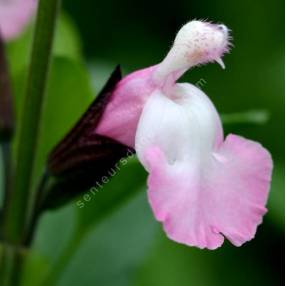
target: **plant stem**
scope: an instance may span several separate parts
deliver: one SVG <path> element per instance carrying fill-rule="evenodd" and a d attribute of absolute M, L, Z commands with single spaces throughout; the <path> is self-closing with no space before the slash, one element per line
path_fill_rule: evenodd
<path fill-rule="evenodd" d="M 23 260 L 24 257 L 22 251 L 19 249 L 14 248 L 6 244 L 5 244 L 1 246 L 0 257 L 0 280 L 1 286 L 14 286 L 19 285 L 20 281 L 20 273 L 22 272 L 23 262 L 22 264 Z"/>
<path fill-rule="evenodd" d="M 35 193 L 33 190 L 33 170 L 35 163 L 35 157 L 40 128 L 41 118 L 43 108 L 45 91 L 49 68 L 56 21 L 60 0 L 40 0 L 38 6 L 38 10 L 33 42 L 31 59 L 22 114 L 20 121 L 19 138 L 19 142 L 16 154 L 16 163 L 14 187 L 6 207 L 6 212 L 4 215 L 4 237 L 6 241 L 15 244 L 20 244 L 25 240 L 25 236 L 28 231 L 28 227 L 32 212 L 35 198 Z"/>
<path fill-rule="evenodd" d="M 33 216 L 31 217 L 29 228 L 24 241 L 23 243 L 27 246 L 31 245 L 37 225 L 39 219 L 42 211 L 41 207 L 42 205 L 42 200 L 44 195 L 45 189 L 49 184 L 49 180 L 50 178 L 49 174 L 47 170 L 45 170 L 41 177 L 39 184 L 38 184 L 36 196 L 34 202 Z"/>

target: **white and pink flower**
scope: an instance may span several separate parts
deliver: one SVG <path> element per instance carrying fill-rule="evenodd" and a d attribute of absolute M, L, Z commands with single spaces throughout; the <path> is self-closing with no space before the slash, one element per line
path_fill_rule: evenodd
<path fill-rule="evenodd" d="M 36 0 L 0 0 L 0 33 L 4 40 L 10 40 L 16 37 L 22 32 L 29 22 L 31 18 L 34 14 L 36 10 L 37 2 Z"/>
<path fill-rule="evenodd" d="M 238 247 L 253 238 L 266 210 L 266 205 L 271 178 L 272 166 L 271 155 L 260 144 L 236 135 L 229 135 L 224 139 L 221 121 L 218 113 L 210 99 L 199 89 L 189 83 L 176 83 L 183 73 L 194 66 L 216 61 L 223 67 L 222 56 L 228 51 L 229 43 L 228 29 L 223 25 L 217 25 L 199 21 L 191 21 L 179 31 L 172 48 L 164 60 L 158 65 L 132 73 L 118 83 L 95 132 L 135 148 L 140 161 L 149 173 L 148 184 L 148 198 L 156 219 L 161 222 L 168 237 L 178 242 L 201 248 L 214 249 L 222 245 L 225 237 Z"/>

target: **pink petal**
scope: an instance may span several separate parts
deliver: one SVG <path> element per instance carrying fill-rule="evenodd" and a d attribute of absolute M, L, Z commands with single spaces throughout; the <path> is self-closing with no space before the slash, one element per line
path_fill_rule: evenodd
<path fill-rule="evenodd" d="M 178 163 L 173 165 L 168 164 L 162 151 L 156 147 L 151 147 L 145 151 L 145 160 L 150 173 L 148 181 L 148 197 L 155 216 L 158 221 L 163 222 L 164 228 L 169 238 L 181 243 L 202 248 L 214 249 L 222 245 L 225 237 L 238 247 L 255 236 L 257 227 L 262 221 L 262 217 L 267 211 L 265 207 L 269 189 L 272 167 L 271 155 L 259 143 L 234 135 L 229 135 L 209 160 L 209 164 L 195 167 Z"/>
<path fill-rule="evenodd" d="M 116 140 L 128 146 L 134 147 L 135 136 L 136 130 L 141 113 L 145 103 L 149 96 L 156 87 L 153 85 L 151 77 L 154 67 L 150 67 L 133 73 L 132 73 L 121 80 L 113 93 L 112 97 L 105 110 L 101 120 L 95 131 L 96 133 Z"/>
<path fill-rule="evenodd" d="M 2 0 L 0 3 L 0 32 L 2 36 L 5 40 L 10 40 L 18 36 L 23 30 L 29 22 L 35 11 L 36 10 L 37 2 L 36 0 L 7 0 L 9 1 Z"/>

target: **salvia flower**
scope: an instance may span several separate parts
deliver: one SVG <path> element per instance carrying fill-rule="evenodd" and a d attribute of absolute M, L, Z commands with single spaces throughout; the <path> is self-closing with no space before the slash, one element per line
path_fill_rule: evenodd
<path fill-rule="evenodd" d="M 175 40 L 172 48 L 164 60 L 159 64 L 133 73 L 124 78 L 117 84 L 101 119 L 93 132 L 113 139 L 131 147 L 135 147 L 139 159 L 149 173 L 148 184 L 148 198 L 156 219 L 161 222 L 168 237 L 180 243 L 201 248 L 214 249 L 222 245 L 225 237 L 235 245 L 239 246 L 253 238 L 266 210 L 265 205 L 267 200 L 271 177 L 272 163 L 270 154 L 260 144 L 236 135 L 229 135 L 224 139 L 221 121 L 217 111 L 208 97 L 199 89 L 189 83 L 176 83 L 183 73 L 194 66 L 216 61 L 224 68 L 221 58 L 229 47 L 229 30 L 223 25 L 217 25 L 200 21 L 192 21 L 182 27 Z"/>
<path fill-rule="evenodd" d="M 36 0 L 0 0 L 0 33 L 4 40 L 10 40 L 18 36 L 23 30 L 29 22 L 35 11 L 36 10 L 37 2 Z"/>

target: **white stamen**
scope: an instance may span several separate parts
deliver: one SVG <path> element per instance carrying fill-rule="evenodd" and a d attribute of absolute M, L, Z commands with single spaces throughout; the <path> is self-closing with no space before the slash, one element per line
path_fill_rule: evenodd
<path fill-rule="evenodd" d="M 221 67 L 223 69 L 225 69 L 225 65 L 222 59 L 220 58 L 219 58 L 215 60 Z"/>

